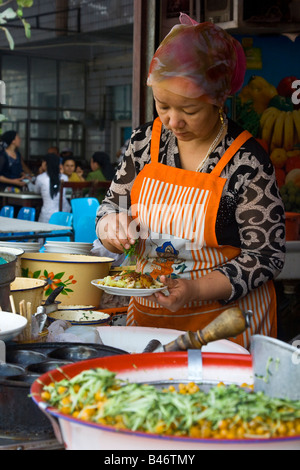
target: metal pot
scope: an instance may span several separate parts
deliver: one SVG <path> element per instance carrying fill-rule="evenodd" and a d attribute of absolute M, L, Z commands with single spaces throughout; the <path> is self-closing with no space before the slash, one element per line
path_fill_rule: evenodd
<path fill-rule="evenodd" d="M 6 252 L 2 252 L 0 248 L 0 257 L 6 260 L 8 263 L 0 265 L 0 305 L 3 311 L 10 311 L 10 304 L 9 300 L 10 290 L 10 286 L 11 282 L 13 282 L 15 278 L 16 268 L 17 259 L 15 255 L 11 253 Z"/>

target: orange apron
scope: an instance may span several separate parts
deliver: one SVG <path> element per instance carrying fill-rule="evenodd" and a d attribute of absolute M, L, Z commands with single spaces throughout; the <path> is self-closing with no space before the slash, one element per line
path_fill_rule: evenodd
<path fill-rule="evenodd" d="M 210 174 L 190 171 L 167 166 L 158 162 L 162 122 L 157 118 L 154 122 L 151 143 L 151 163 L 146 165 L 138 175 L 131 191 L 132 214 L 141 226 L 147 229 L 148 237 L 140 240 L 137 257 L 137 271 L 150 274 L 154 278 L 163 275 L 192 279 L 201 277 L 239 255 L 241 249 L 231 246 L 219 246 L 216 237 L 215 228 L 218 209 L 226 179 L 219 176 L 227 164 L 240 148 L 252 135 L 245 130 L 233 142 Z M 251 327 L 244 333 L 232 340 L 248 349 L 251 335 L 260 334 L 276 337 L 276 298 L 273 282 L 270 281 L 251 292 L 244 298 L 225 306 L 216 301 L 208 301 L 190 302 L 177 312 L 172 312 L 149 300 L 145 297 L 131 298 L 127 315 L 127 325 L 167 328 L 195 331 L 204 327 L 226 309 L 236 305 L 244 311 L 250 308 L 254 313 L 251 322 Z"/>

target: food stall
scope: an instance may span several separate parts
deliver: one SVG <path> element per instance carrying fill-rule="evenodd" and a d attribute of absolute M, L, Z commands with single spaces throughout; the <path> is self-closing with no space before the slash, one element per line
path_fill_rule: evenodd
<path fill-rule="evenodd" d="M 127 307 L 100 309 L 104 294 L 109 294 L 111 305 L 119 298 L 131 295 L 146 296 L 155 289 L 164 289 L 159 285 L 131 287 L 110 284 L 111 278 L 118 272 L 111 269 L 111 259 L 88 260 L 88 254 L 75 254 L 74 249 L 82 250 L 71 241 L 67 251 L 22 254 L 21 273 L 23 277 L 44 279 L 46 285 L 37 312 L 31 312 L 31 301 L 17 303 L 18 312 L 9 314 L 19 323 L 0 327 L 0 409 L 2 427 L 0 441 L 1 449 L 138 450 L 168 450 L 174 453 L 178 450 L 227 449 L 300 449 L 299 354 L 296 346 L 259 335 L 253 338 L 250 352 L 229 339 L 248 329 L 252 311 L 226 311 L 200 331 L 191 333 L 175 330 L 118 326 Z M 296 193 L 298 186 L 297 174 L 287 165 L 297 161 L 299 140 L 296 131 L 297 108 L 282 109 L 277 106 L 287 106 L 278 90 L 280 83 L 272 84 L 261 71 L 244 86 L 239 96 L 228 101 L 228 110 L 247 128 L 256 129 L 256 137 L 270 154 L 272 162 L 286 172 L 281 189 L 296 188 L 294 201 L 288 193 L 287 213 L 297 214 L 298 205 Z M 298 333 L 299 317 L 296 290 L 285 286 L 297 287 L 299 280 L 299 226 L 288 242 L 288 253 L 285 268 L 277 282 L 283 287 L 283 296 L 292 295 L 294 322 L 291 330 L 284 332 L 284 341 L 290 332 Z M 13 282 L 16 258 L 3 252 L 1 270 L 10 276 L 0 287 L 6 308 L 14 306 L 13 292 L 6 288 Z M 284 312 L 291 312 L 291 303 L 284 303 Z M 297 223 L 298 215 L 291 215 L 293 226 Z M 290 137 L 291 115 L 294 131 Z M 21 411 L 15 404 L 24 403 Z M 55 290 L 57 283 L 64 289 Z"/>

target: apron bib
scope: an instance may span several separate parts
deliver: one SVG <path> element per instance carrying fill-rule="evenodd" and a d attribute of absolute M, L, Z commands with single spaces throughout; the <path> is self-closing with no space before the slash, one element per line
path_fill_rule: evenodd
<path fill-rule="evenodd" d="M 137 256 L 137 271 L 149 274 L 155 279 L 161 275 L 191 279 L 197 279 L 239 255 L 241 249 L 230 246 L 218 246 L 215 230 L 217 214 L 226 179 L 219 176 L 226 165 L 251 135 L 248 131 L 243 131 L 233 142 L 210 174 L 190 171 L 167 166 L 158 162 L 162 123 L 158 117 L 154 122 L 151 143 L 151 163 L 146 165 L 136 178 L 131 193 L 131 203 L 132 215 L 149 235 L 140 239 Z M 195 331 L 203 328 L 227 308 L 237 306 L 244 310 L 251 309 L 254 313 L 250 327 L 245 333 L 232 340 L 245 347 L 249 347 L 250 336 L 257 333 L 276 337 L 276 299 L 273 283 L 269 282 L 248 294 L 245 298 L 224 306 L 216 301 L 207 301 L 191 302 L 176 312 L 172 312 L 149 300 L 145 297 L 131 298 L 127 315 L 127 325 L 167 328 L 188 331 Z"/>

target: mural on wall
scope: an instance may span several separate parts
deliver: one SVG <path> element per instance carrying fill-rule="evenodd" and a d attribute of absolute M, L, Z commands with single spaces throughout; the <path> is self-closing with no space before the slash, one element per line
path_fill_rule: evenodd
<path fill-rule="evenodd" d="M 270 38 L 263 40 L 261 39 L 259 44 L 261 53 L 258 68 L 254 71 L 251 65 L 246 74 L 246 79 L 243 87 L 236 98 L 236 121 L 244 128 L 248 130 L 258 140 L 268 153 L 275 169 L 278 184 L 287 212 L 300 212 L 300 74 L 298 61 L 294 61 L 294 55 L 298 45 L 284 42 L 284 38 Z M 252 49 L 249 64 L 253 64 L 253 51 Z M 272 55 L 276 52 L 276 62 Z M 289 51 L 285 50 L 286 47 L 288 43 Z"/>

